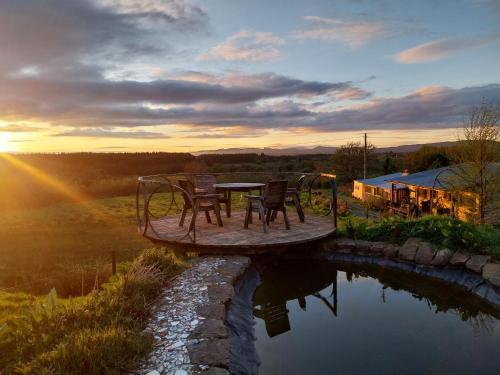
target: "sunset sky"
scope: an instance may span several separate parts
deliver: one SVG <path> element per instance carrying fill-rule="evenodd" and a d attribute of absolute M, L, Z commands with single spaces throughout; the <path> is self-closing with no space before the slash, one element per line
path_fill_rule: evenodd
<path fill-rule="evenodd" d="M 305 147 L 339 145 L 351 140 L 360 140 L 363 132 L 378 146 L 453 140 L 468 111 L 483 100 L 500 102 L 500 0 L 432 0 L 427 1 L 387 0 L 290 1 L 194 0 L 0 0 L 0 151 L 36 152 L 88 151 L 192 151 L 236 147 Z"/>

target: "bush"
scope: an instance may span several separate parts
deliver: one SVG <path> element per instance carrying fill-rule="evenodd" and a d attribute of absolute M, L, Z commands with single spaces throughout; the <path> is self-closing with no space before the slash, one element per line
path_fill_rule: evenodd
<path fill-rule="evenodd" d="M 126 372 L 136 363 L 137 359 L 150 351 L 152 343 L 152 338 L 143 334 L 145 324 L 150 315 L 151 304 L 158 295 L 167 279 L 183 267 L 172 255 L 166 255 L 162 250 L 146 250 L 121 273 L 116 276 L 100 290 L 96 290 L 87 296 L 68 300 L 58 299 L 54 289 L 45 300 L 19 296 L 15 298 L 23 300 L 23 308 L 14 308 L 10 302 L 9 293 L 0 294 L 0 305 L 3 309 L 4 316 L 0 321 L 0 367 L 4 373 L 42 374 L 117 374 Z"/>
<path fill-rule="evenodd" d="M 477 225 L 446 216 L 427 216 L 414 220 L 405 220 L 396 216 L 390 216 L 378 222 L 371 222 L 367 220 L 359 219 L 353 220 L 350 216 L 346 220 L 345 229 L 340 232 L 351 238 L 373 241 L 387 241 L 402 244 L 410 237 L 420 237 L 441 248 L 445 247 L 454 250 L 463 249 L 475 253 L 491 254 L 497 258 L 500 254 L 500 234 L 490 227 Z"/>

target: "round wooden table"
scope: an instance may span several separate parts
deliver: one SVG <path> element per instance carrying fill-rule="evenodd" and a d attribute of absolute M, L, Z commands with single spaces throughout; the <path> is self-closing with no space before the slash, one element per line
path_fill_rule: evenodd
<path fill-rule="evenodd" d="M 231 192 L 250 192 L 253 190 L 258 190 L 260 195 L 262 195 L 262 189 L 267 185 L 263 183 L 218 183 L 213 185 L 217 192 L 223 192 L 227 200 L 227 216 L 230 217 L 231 215 Z"/>

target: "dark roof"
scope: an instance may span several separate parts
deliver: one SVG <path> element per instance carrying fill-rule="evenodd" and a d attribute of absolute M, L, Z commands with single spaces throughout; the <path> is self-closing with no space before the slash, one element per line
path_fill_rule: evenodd
<path fill-rule="evenodd" d="M 457 173 L 452 170 L 455 168 L 459 168 L 463 171 L 467 171 L 467 164 L 460 164 L 451 166 L 428 170 L 421 172 L 413 173 L 405 176 L 387 179 L 388 182 L 415 186 L 425 188 L 441 190 L 447 190 L 447 186 L 453 185 L 452 180 L 453 176 L 457 176 Z M 500 169 L 500 163 L 491 163 L 488 168 L 493 172 L 494 171 Z"/>
<path fill-rule="evenodd" d="M 445 172 L 450 169 L 448 166 L 440 168 L 414 173 L 399 177 L 392 178 L 386 179 L 390 182 L 416 186 L 426 188 L 445 189 L 444 182 L 443 184 L 444 179 L 442 177 L 440 180 L 439 176 L 443 176 L 447 173 Z"/>
<path fill-rule="evenodd" d="M 361 183 L 362 183 L 366 185 L 373 186 L 385 189 L 391 189 L 391 183 L 387 182 L 387 180 L 397 179 L 402 177 L 404 173 L 400 172 L 396 172 L 398 173 L 394 173 L 367 179 L 362 179 L 354 180 Z"/>

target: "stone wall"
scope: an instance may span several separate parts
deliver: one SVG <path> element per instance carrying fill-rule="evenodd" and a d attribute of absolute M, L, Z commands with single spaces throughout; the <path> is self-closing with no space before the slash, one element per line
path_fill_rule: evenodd
<path fill-rule="evenodd" d="M 226 308 L 235 295 L 234 285 L 250 264 L 250 258 L 239 256 L 211 256 L 195 259 L 189 268 L 168 283 L 152 309 L 152 316 L 144 332 L 153 335 L 154 347 L 148 358 L 144 359 L 130 375 L 186 375 L 190 374 L 221 375 L 229 374 L 230 350 L 228 328 L 226 324 Z"/>
<path fill-rule="evenodd" d="M 500 310 L 500 264 L 493 262 L 490 256 L 482 255 L 472 255 L 464 251 L 458 251 L 454 252 L 448 249 L 437 249 L 431 244 L 419 238 L 410 238 L 401 246 L 383 242 L 374 242 L 344 238 L 332 240 L 324 244 L 323 249 L 333 252 L 333 258 L 346 261 L 371 263 L 382 266 L 420 274 L 460 286 L 477 295 Z"/>

